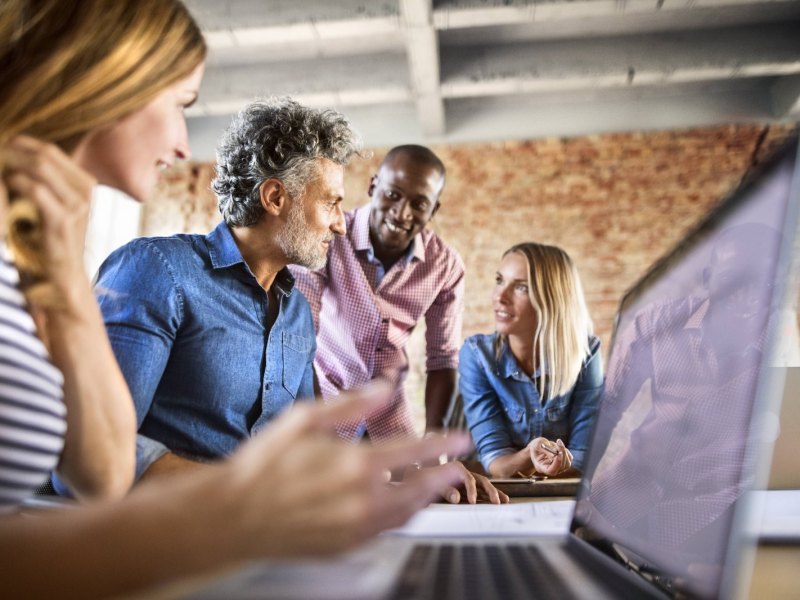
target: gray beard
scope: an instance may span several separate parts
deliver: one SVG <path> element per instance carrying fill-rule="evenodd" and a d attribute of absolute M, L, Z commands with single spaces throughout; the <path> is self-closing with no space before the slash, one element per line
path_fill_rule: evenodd
<path fill-rule="evenodd" d="M 325 238 L 320 239 L 313 236 L 309 233 L 307 223 L 303 209 L 303 201 L 295 201 L 290 209 L 285 227 L 276 235 L 276 242 L 287 258 L 290 264 L 296 264 L 314 270 L 324 267 L 327 261 L 327 254 L 321 250 L 319 243 Z"/>

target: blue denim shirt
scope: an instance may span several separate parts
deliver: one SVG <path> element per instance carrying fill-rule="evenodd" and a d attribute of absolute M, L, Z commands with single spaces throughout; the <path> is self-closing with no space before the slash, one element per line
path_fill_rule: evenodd
<path fill-rule="evenodd" d="M 181 456 L 197 460 L 209 460 L 230 454 L 242 442 L 299 398 L 313 398 L 313 360 L 316 347 L 314 326 L 309 306 L 303 294 L 292 292 L 294 280 L 287 268 L 279 272 L 272 287 L 279 300 L 279 315 L 270 329 L 268 321 L 268 296 L 244 261 L 228 227 L 222 222 L 208 235 L 176 235 L 168 238 L 139 238 L 114 252 L 100 268 L 96 289 L 112 346 L 131 391 L 136 407 L 139 431 L 137 443 L 137 477 L 168 449 Z"/>
<path fill-rule="evenodd" d="M 495 360 L 495 334 L 477 334 L 467 339 L 461 349 L 459 359 L 460 388 L 466 420 L 481 461 L 485 469 L 498 457 L 514 453 L 525 447 L 532 439 L 542 436 L 552 440 L 560 438 L 573 454 L 575 468 L 582 468 L 602 390 L 603 380 L 599 339 L 593 336 L 590 341 L 590 356 L 586 359 L 576 382 L 568 393 L 551 399 L 543 406 L 536 382 L 521 369 L 507 346 L 503 348 L 499 360 Z"/>

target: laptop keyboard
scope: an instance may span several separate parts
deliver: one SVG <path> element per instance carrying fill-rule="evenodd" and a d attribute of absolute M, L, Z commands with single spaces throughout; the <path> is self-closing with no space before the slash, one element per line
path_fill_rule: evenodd
<path fill-rule="evenodd" d="M 561 599 L 569 596 L 569 589 L 553 568 L 545 554 L 536 545 L 508 544 L 486 545 L 418 544 L 413 550 L 403 570 L 393 598 L 399 600 L 432 598 L 438 600 L 454 599 L 517 598 Z"/>

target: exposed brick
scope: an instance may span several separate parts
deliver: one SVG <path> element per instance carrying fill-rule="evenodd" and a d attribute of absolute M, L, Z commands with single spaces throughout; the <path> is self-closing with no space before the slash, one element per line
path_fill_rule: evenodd
<path fill-rule="evenodd" d="M 790 126 L 728 125 L 719 127 L 674 131 L 597 135 L 566 139 L 548 139 L 433 147 L 449 169 L 441 209 L 430 226 L 461 252 L 467 266 L 464 336 L 492 330 L 490 294 L 495 270 L 502 252 L 514 243 L 532 240 L 560 245 L 573 257 L 579 269 L 596 330 L 607 347 L 618 300 L 652 262 L 674 245 L 719 199 L 736 186 L 752 163 L 762 160 L 793 130 Z M 187 163 L 175 167 L 163 180 L 156 199 L 145 207 L 143 222 L 143 235 L 169 234 L 181 231 L 207 232 L 219 221 L 215 199 L 209 188 L 214 166 L 206 163 Z M 365 203 L 369 177 L 374 173 L 386 149 L 375 149 L 370 159 L 355 159 L 345 172 L 346 209 Z M 424 339 L 420 330 L 412 337 L 410 393 L 417 398 L 419 414 L 423 392 Z"/>

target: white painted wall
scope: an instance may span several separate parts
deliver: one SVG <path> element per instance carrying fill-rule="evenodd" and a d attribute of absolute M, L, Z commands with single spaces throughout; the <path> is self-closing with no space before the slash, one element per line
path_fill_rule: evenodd
<path fill-rule="evenodd" d="M 87 233 L 84 261 L 87 273 L 92 279 L 103 261 L 112 251 L 136 237 L 140 236 L 141 204 L 137 202 L 118 190 L 104 186 L 97 186 L 94 191 Z"/>

